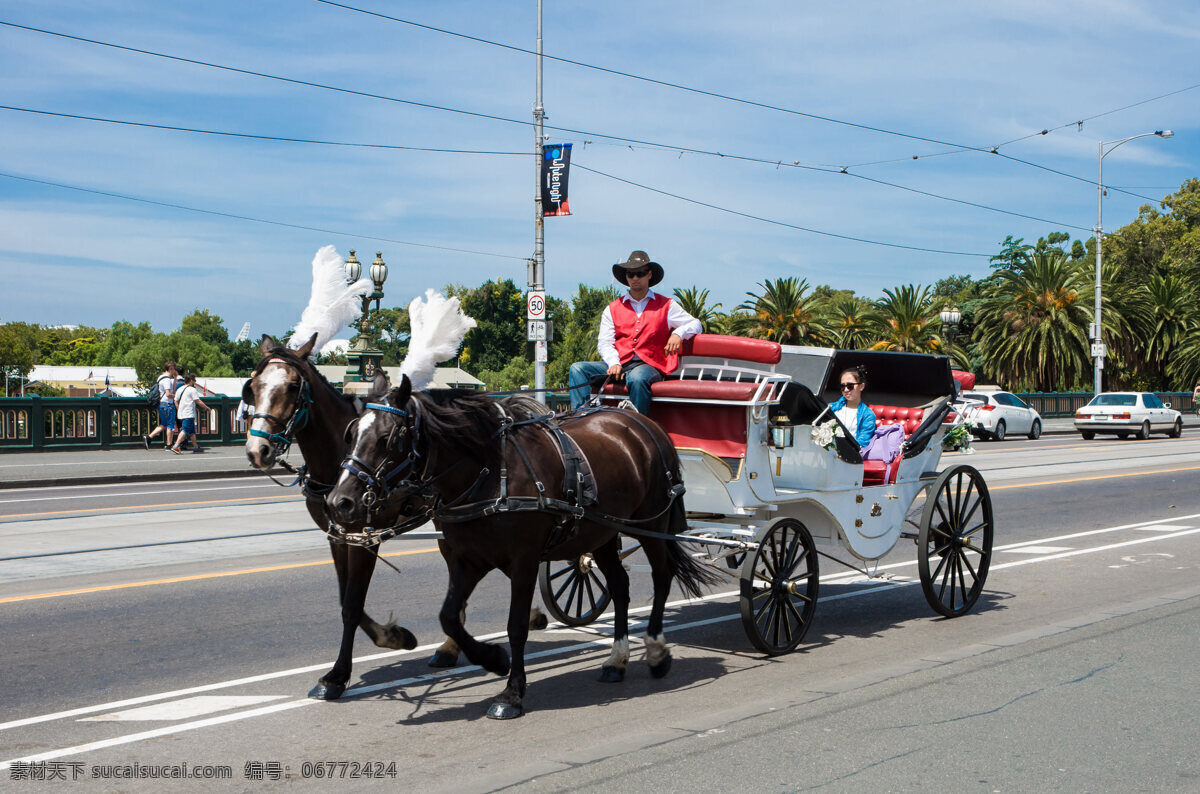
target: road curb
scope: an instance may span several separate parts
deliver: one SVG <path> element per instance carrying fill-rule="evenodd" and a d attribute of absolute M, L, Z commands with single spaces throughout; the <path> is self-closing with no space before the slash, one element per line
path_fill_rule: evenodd
<path fill-rule="evenodd" d="M 98 475 L 75 477 L 61 477 L 49 479 L 0 482 L 0 491 L 27 488 L 36 488 L 58 486 L 80 486 L 131 483 L 157 481 L 180 481 L 217 479 L 233 477 L 249 477 L 257 475 L 261 476 L 265 473 L 253 468 L 221 471 L 164 472 L 115 475 Z"/>

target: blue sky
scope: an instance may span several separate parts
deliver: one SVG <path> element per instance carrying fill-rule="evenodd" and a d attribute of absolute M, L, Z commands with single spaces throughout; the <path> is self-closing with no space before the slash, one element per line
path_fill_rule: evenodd
<path fill-rule="evenodd" d="M 795 111 L 768 110 L 547 59 L 543 88 L 548 124 L 581 132 L 548 131 L 553 142 L 573 141 L 577 166 L 571 175 L 571 217 L 546 220 L 546 280 L 549 293 L 566 298 L 580 284 L 611 284 L 609 265 L 639 247 L 665 266 L 665 288 L 699 286 L 730 309 L 763 279 L 795 276 L 876 298 L 886 287 L 989 272 L 987 258 L 1009 234 L 1031 241 L 1056 230 L 1087 240 L 1096 221 L 1097 143 L 1169 127 L 1175 138 L 1131 141 L 1105 158 L 1105 183 L 1157 200 L 1200 173 L 1200 87 L 1200 30 L 1200 6 L 1186 0 L 970 3 L 612 2 L 602 4 L 544 3 L 544 49 L 550 55 Z M 311 145 L 176 132 L 1 110 L 0 197 L 0 321 L 108 325 L 122 318 L 170 331 L 194 307 L 213 310 L 234 334 L 248 320 L 253 334 L 283 332 L 298 320 L 309 291 L 311 257 L 325 243 L 369 261 L 381 249 L 390 269 L 384 305 L 405 305 L 425 288 L 511 277 L 522 288 L 533 247 L 533 56 L 308 0 L 178 3 L 137 0 L 42 0 L 4 5 L 0 21 L 210 63 L 523 122 L 515 124 L 220 70 L 0 25 L 0 104 L 14 108 L 255 135 L 519 154 L 463 154 Z M 535 45 L 536 2 L 349 2 L 351 6 L 522 48 Z M 1146 199 L 1111 190 L 1104 202 L 1104 228 L 1111 231 L 1133 219 Z M 950 254 L 868 244 L 755 220 L 627 184 L 611 176 L 729 210 L 817 231 Z M 998 155 L 958 147 L 988 148 L 1044 130 L 1052 132 L 1001 146 Z M 604 135 L 662 144 L 659 148 L 605 139 Z"/>

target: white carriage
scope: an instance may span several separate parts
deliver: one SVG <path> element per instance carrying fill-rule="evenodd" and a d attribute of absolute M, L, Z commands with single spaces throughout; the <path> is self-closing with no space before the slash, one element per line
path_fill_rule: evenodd
<path fill-rule="evenodd" d="M 939 356 L 783 346 L 770 341 L 702 334 L 685 343 L 684 357 L 675 377 L 654 384 L 650 415 L 673 439 L 683 467 L 689 528 L 682 541 L 695 546 L 697 557 L 740 581 L 741 615 L 754 647 L 773 656 L 796 648 L 811 623 L 817 598 L 820 555 L 871 575 L 871 567 L 903 538 L 915 541 L 920 582 L 926 599 L 937 613 L 951 617 L 966 613 L 978 599 L 987 575 L 993 539 L 992 505 L 985 482 L 974 468 L 962 464 L 938 472 L 950 402 L 955 392 L 948 359 Z M 900 457 L 892 462 L 862 460 L 854 440 L 843 436 L 825 447 L 814 437 L 813 426 L 837 420 L 825 407 L 836 397 L 841 372 L 859 364 L 868 369 L 865 399 L 882 425 L 901 423 L 905 437 Z M 542 598 L 556 618 L 574 626 L 592 621 L 607 605 L 607 591 L 586 557 L 574 563 L 542 565 Z M 843 547 L 856 560 L 846 561 L 816 546 L 817 541 Z M 602 399 L 620 399 L 610 385 Z"/>

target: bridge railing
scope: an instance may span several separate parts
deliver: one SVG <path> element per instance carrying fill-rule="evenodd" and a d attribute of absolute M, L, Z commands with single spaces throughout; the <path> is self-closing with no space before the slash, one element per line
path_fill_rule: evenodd
<path fill-rule="evenodd" d="M 103 449 L 134 447 L 142 444 L 142 436 L 151 432 L 158 424 L 157 411 L 148 407 L 144 398 L 81 397 L 49 398 L 32 395 L 26 397 L 0 398 L 0 450 L 25 450 Z M 210 410 L 197 408 L 197 435 L 201 444 L 233 445 L 244 443 L 246 424 L 235 417 L 239 398 L 210 395 L 203 398 Z"/>
<path fill-rule="evenodd" d="M 1031 405 L 1042 416 L 1047 418 L 1072 417 L 1077 409 L 1087 404 L 1094 397 L 1091 392 L 1085 393 L 1015 393 L 1023 400 Z M 1193 412 L 1196 406 L 1191 392 L 1153 392 L 1165 403 L 1170 403 L 1171 407 L 1185 413 Z"/>

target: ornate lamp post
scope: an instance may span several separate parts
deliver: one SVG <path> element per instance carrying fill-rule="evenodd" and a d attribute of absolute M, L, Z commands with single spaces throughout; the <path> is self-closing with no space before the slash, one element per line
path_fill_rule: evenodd
<path fill-rule="evenodd" d="M 1104 194 L 1102 173 L 1103 159 L 1120 145 L 1139 138 L 1154 136 L 1166 139 L 1173 137 L 1172 130 L 1161 130 L 1132 136 L 1115 141 L 1106 142 L 1100 141 L 1098 147 L 1098 174 L 1097 223 L 1095 228 L 1096 242 L 1094 304 L 1094 320 L 1090 336 L 1092 340 L 1092 353 L 1094 360 L 1094 395 L 1102 392 L 1102 374 L 1106 352 L 1101 324 L 1102 302 L 1102 200 Z"/>
<path fill-rule="evenodd" d="M 387 268 L 380 251 L 370 267 L 369 274 L 374 286 L 374 291 L 362 298 L 362 315 L 359 320 L 357 338 L 347 352 L 348 364 L 343 389 L 346 394 L 364 394 L 369 392 L 371 383 L 382 366 L 382 352 L 373 348 L 368 338 L 370 327 L 368 316 L 371 300 L 375 301 L 375 308 L 378 309 L 383 295 L 383 286 L 387 276 Z M 352 249 L 344 265 L 348 283 L 353 283 L 361 278 L 362 266 Z"/>
<path fill-rule="evenodd" d="M 939 315 L 941 322 L 943 334 L 947 340 L 948 356 L 953 364 L 953 339 L 957 334 L 959 324 L 961 320 L 961 313 L 956 305 L 942 309 Z"/>

